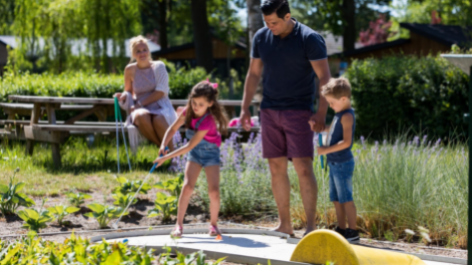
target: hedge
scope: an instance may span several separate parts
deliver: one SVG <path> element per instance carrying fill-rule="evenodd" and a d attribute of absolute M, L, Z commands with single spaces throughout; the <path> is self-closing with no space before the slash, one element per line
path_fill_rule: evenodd
<path fill-rule="evenodd" d="M 379 139 L 388 134 L 400 134 L 407 130 L 416 134 L 422 133 L 437 137 L 448 137 L 453 133 L 457 136 L 467 136 L 467 132 L 463 117 L 464 113 L 468 112 L 468 99 L 469 76 L 440 57 L 393 56 L 380 59 L 355 60 L 346 73 L 352 85 L 353 104 L 356 111 L 357 124 L 356 131 L 357 136 L 368 136 Z"/>

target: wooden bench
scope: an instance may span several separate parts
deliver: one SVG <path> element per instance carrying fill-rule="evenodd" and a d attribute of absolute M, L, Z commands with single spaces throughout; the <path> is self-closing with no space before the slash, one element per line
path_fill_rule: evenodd
<path fill-rule="evenodd" d="M 27 140 L 26 150 L 26 154 L 32 155 L 35 141 L 51 143 L 52 155 L 56 168 L 61 167 L 60 146 L 67 138 L 72 133 L 79 133 L 86 134 L 97 133 L 101 134 L 106 133 L 111 133 L 116 131 L 115 122 L 106 122 L 107 116 L 113 116 L 114 112 L 114 99 L 110 98 L 88 98 L 27 96 L 13 95 L 8 98 L 19 103 L 0 103 L 0 107 L 8 114 L 8 119 L 0 122 L 5 128 L 0 133 L 9 137 L 14 137 Z M 242 100 L 219 100 L 220 104 L 227 109 L 231 116 L 235 117 L 235 108 L 241 105 Z M 65 121 L 56 121 L 56 110 L 67 111 L 75 110 L 80 111 L 77 115 Z M 238 128 L 230 128 L 228 133 L 239 132 L 243 135 L 243 138 L 247 138 L 251 132 L 258 132 L 260 128 L 254 128 L 249 132 L 242 131 Z M 170 100 L 174 107 L 183 106 L 187 104 L 188 100 L 184 99 Z M 98 116 L 99 122 L 89 122 L 80 120 L 94 113 Z M 254 115 L 258 115 L 259 102 L 253 101 L 252 103 Z M 15 120 L 17 114 L 31 117 L 28 121 Z M 47 121 L 43 121 L 38 119 L 44 115 L 44 111 L 47 115 Z M 15 126 L 15 130 L 11 130 L 11 125 Z M 182 127 L 181 134 L 184 130 Z"/>
<path fill-rule="evenodd" d="M 15 118 L 15 114 L 17 114 L 23 116 L 30 116 L 32 111 L 34 107 L 34 104 L 11 103 L 0 103 L 0 109 L 1 107 L 6 115 L 7 113 L 9 119 L 11 120 Z M 71 111 L 81 111 L 88 110 L 93 108 L 93 105 L 79 105 L 61 104 L 59 108 L 60 110 Z M 43 114 L 46 110 L 46 107 L 41 107 L 41 111 Z"/>

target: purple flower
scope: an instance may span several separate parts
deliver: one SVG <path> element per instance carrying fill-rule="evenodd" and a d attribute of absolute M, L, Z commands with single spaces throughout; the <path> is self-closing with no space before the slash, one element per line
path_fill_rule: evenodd
<path fill-rule="evenodd" d="M 413 140 L 413 144 L 416 146 L 420 145 L 419 144 L 419 137 L 417 136 L 415 136 Z"/>
<path fill-rule="evenodd" d="M 427 139 L 427 135 L 424 135 L 422 141 L 421 145 L 425 145 Z"/>

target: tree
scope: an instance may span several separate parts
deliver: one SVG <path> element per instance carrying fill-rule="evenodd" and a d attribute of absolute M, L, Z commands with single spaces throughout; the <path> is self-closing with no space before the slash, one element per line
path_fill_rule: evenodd
<path fill-rule="evenodd" d="M 250 43 L 249 47 L 252 48 L 252 44 L 253 38 L 255 34 L 260 28 L 264 27 L 262 12 L 260 8 L 261 2 L 261 0 L 247 0 L 248 22 L 248 29 L 249 43 Z"/>
<path fill-rule="evenodd" d="M 38 65 L 42 65 L 55 72 L 62 72 L 69 69 L 89 68 L 108 73 L 111 69 L 109 64 L 111 55 L 113 65 L 121 72 L 127 62 L 124 58 L 125 49 L 124 44 L 125 39 L 141 33 L 141 25 L 139 17 L 139 2 L 131 0 L 78 0 L 74 1 L 62 0 L 16 0 L 15 18 L 11 28 L 12 33 L 19 37 L 19 46 L 14 50 L 13 57 L 18 71 L 21 67 L 31 68 L 26 59 L 32 55 L 38 55 L 42 57 L 37 61 Z"/>
<path fill-rule="evenodd" d="M 355 48 L 355 43 L 360 29 L 368 27 L 370 21 L 374 20 L 378 16 L 378 12 L 371 8 L 371 4 L 384 5 L 389 4 L 391 0 L 333 0 L 329 1 L 321 0 L 294 0 L 291 8 L 296 10 L 291 12 L 301 15 L 299 20 L 317 30 L 326 30 L 331 32 L 335 35 L 343 35 L 343 51 L 351 50 Z"/>
<path fill-rule="evenodd" d="M 206 0 L 191 0 L 191 13 L 194 35 L 194 40 L 196 52 L 196 60 L 197 66 L 201 66 L 205 68 L 209 73 L 213 68 L 212 40 L 209 26 L 207 12 L 207 5 Z"/>
<path fill-rule="evenodd" d="M 431 24 L 433 12 L 437 12 L 436 15 L 439 14 L 440 22 L 446 25 L 472 26 L 472 6 L 470 0 L 406 0 L 390 7 L 400 15 L 394 19 L 400 22 L 418 23 Z M 437 22 L 438 17 L 435 16 Z"/>

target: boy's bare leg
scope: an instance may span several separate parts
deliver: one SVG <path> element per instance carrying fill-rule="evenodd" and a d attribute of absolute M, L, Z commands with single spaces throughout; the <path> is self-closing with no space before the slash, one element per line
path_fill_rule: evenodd
<path fill-rule="evenodd" d="M 287 172 L 288 161 L 286 157 L 280 157 L 278 158 L 268 158 L 271 175 L 271 179 L 272 191 L 277 205 L 280 223 L 276 229 L 275 227 L 275 231 L 285 233 L 290 235 L 294 233 L 291 225 L 290 208 L 290 184 Z"/>
<path fill-rule="evenodd" d="M 316 229 L 316 215 L 317 199 L 318 189 L 316 179 L 313 170 L 313 161 L 311 157 L 306 157 L 302 158 L 293 158 L 293 164 L 296 171 L 299 179 L 300 191 L 307 219 L 307 223 L 306 234 Z"/>
<path fill-rule="evenodd" d="M 338 224 L 338 227 L 341 229 L 346 229 L 346 214 L 344 206 L 344 204 L 342 204 L 337 201 L 333 201 L 335 207 Z"/>
<path fill-rule="evenodd" d="M 347 216 L 348 225 L 350 229 L 355 230 L 357 230 L 356 217 L 357 219 L 357 213 L 355 205 L 353 201 L 351 201 L 342 204 L 344 208 L 345 215 Z"/>

